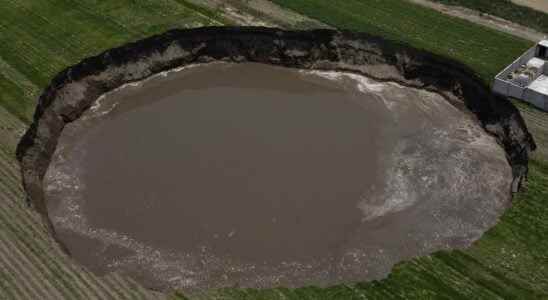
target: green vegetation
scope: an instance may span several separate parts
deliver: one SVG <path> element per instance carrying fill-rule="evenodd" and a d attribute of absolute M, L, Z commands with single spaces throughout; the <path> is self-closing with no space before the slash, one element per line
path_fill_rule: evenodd
<path fill-rule="evenodd" d="M 548 15 L 528 7 L 518 5 L 513 3 L 509 0 L 432 0 L 444 4 L 464 7 L 472 9 L 508 20 L 531 28 L 541 32 L 548 33 Z"/>
<path fill-rule="evenodd" d="M 518 105 L 541 150 L 533 156 L 528 185 L 515 198 L 513 207 L 506 212 L 499 223 L 470 248 L 465 250 L 445 251 L 399 264 L 387 279 L 369 283 L 352 284 L 324 289 L 308 288 L 292 290 L 278 289 L 278 296 L 272 296 L 272 291 L 242 290 L 243 298 L 234 297 L 232 291 L 219 291 L 223 299 L 276 299 L 291 298 L 297 295 L 305 298 L 334 299 L 541 299 L 548 299 L 548 220 L 545 216 L 548 212 L 548 156 L 544 150 L 548 148 L 548 113 L 541 112 L 525 104 Z M 531 45 L 519 39 L 440 14 L 431 10 L 398 0 L 368 1 L 349 0 L 341 1 L 315 0 L 273 0 L 278 4 L 338 28 L 352 29 L 382 35 L 465 62 L 488 82 L 497 72 Z"/>
<path fill-rule="evenodd" d="M 88 56 L 95 55 L 104 50 L 172 28 L 222 24 L 224 20 L 216 19 L 217 12 L 207 10 L 183 0 L 127 0 L 107 1 L 85 0 L 0 0 L 0 24 L 0 300 L 36 299 L 151 299 L 152 295 L 130 279 L 116 273 L 100 278 L 76 265 L 55 243 L 44 227 L 42 218 L 25 206 L 24 194 L 20 185 L 19 169 L 14 156 L 15 146 L 26 126 L 30 122 L 37 98 L 40 92 L 58 72 Z"/>
<path fill-rule="evenodd" d="M 415 47 L 428 50 L 441 55 L 459 60 L 473 68 L 486 82 L 490 82 L 497 73 L 514 59 L 532 46 L 530 42 L 459 19 L 447 16 L 415 4 L 399 0 L 385 0 L 381 1 L 367 0 L 274 0 L 273 2 L 338 28 L 361 31 L 383 36 L 393 40 L 405 42 Z"/>
<path fill-rule="evenodd" d="M 0 99 L 0 105 L 25 122 L 30 122 L 29 116 L 31 116 L 32 105 L 24 100 L 31 100 L 25 97 L 24 91 L 17 83 L 6 77 L 2 74 L 0 74 L 0 89 L 2 96 Z"/>
<path fill-rule="evenodd" d="M 216 22 L 216 25 L 238 25 L 233 21 L 228 19 L 222 16 L 223 11 L 219 8 L 213 10 L 205 6 L 201 6 L 186 0 L 174 0 L 188 8 L 194 10 L 194 12 L 201 14 Z"/>
<path fill-rule="evenodd" d="M 139 1 L 131 0 L 107 1 L 83 0 L 79 1 L 67 0 L 20 0 L 0 2 L 0 9 L 3 13 L 0 19 L 0 89 L 0 104 L 26 122 L 30 119 L 34 100 L 38 91 L 45 87 L 54 75 L 68 66 L 75 64 L 84 58 L 116 46 L 177 27 L 192 27 L 204 25 L 218 25 L 222 23 L 215 18 L 217 14 L 183 0 Z M 19 73 L 16 81 L 7 79 L 13 78 L 13 70 Z"/>
<path fill-rule="evenodd" d="M 0 21 L 0 286 L 0 299 L 90 299 L 95 298 L 142 299 L 151 295 L 132 281 L 116 274 L 101 279 L 73 264 L 46 233 L 39 217 L 25 207 L 13 151 L 18 136 L 31 117 L 36 97 L 56 73 L 86 57 L 115 46 L 172 28 L 226 23 L 217 11 L 211 11 L 182 0 L 122 0 L 116 1 L 76 0 L 0 0 L 0 11 L 4 12 Z M 488 232 L 472 247 L 465 250 L 445 251 L 399 264 L 387 279 L 375 282 L 340 285 L 324 289 L 313 287 L 294 289 L 224 289 L 197 295 L 196 299 L 451 299 L 548 299 L 548 177 L 548 115 L 524 104 L 518 104 L 540 148 L 531 162 L 530 180 L 524 191 L 517 195 L 514 205 L 503 216 L 500 223 Z M 274 0 L 278 4 L 336 27 L 363 31 L 380 35 L 462 61 L 470 66 L 486 81 L 532 44 L 508 35 L 478 26 L 399 0 Z M 470 0 L 471 4 L 497 1 Z M 174 294 L 173 298 L 187 299 L 180 294 Z"/>

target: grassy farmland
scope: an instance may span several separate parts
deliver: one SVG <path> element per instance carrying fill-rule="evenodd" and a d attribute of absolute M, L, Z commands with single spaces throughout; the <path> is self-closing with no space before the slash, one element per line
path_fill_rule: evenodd
<path fill-rule="evenodd" d="M 14 153 L 16 143 L 31 119 L 37 96 L 56 73 L 88 56 L 118 45 L 175 27 L 187 27 L 220 24 L 225 20 L 216 17 L 216 12 L 201 9 L 182 0 L 141 1 L 125 0 L 118 1 L 66 0 L 8 0 L 0 2 L 1 17 L 0 22 L 0 299 L 145 299 L 158 298 L 156 294 L 142 288 L 132 280 L 119 274 L 113 274 L 100 278 L 81 268 L 65 255 L 48 234 L 39 216 L 26 207 L 20 182 L 19 172 Z"/>
<path fill-rule="evenodd" d="M 415 47 L 425 49 L 441 55 L 454 58 L 463 62 L 470 66 L 488 82 L 503 68 L 516 57 L 532 46 L 530 42 L 513 37 L 509 35 L 476 25 L 463 20 L 446 16 L 421 6 L 398 0 L 385 0 L 381 1 L 367 0 L 339 0 L 335 1 L 323 0 L 274 0 L 274 2 L 303 14 L 313 17 L 336 28 L 362 31 L 382 35 L 393 40 L 405 42 Z"/>
<path fill-rule="evenodd" d="M 0 19 L 0 299 L 145 299 L 158 297 L 119 273 L 99 278 L 75 265 L 55 244 L 47 234 L 38 216 L 25 207 L 18 172 L 13 153 L 18 138 L 30 120 L 36 97 L 54 75 L 64 68 L 101 51 L 173 27 L 189 27 L 230 22 L 214 11 L 198 7 L 183 0 L 122 0 L 118 1 L 72 0 L 6 0 L 0 2 L 0 11 L 5 12 Z M 202 299 L 477 299 L 548 299 L 548 289 L 548 169 L 548 115 L 526 105 L 519 104 L 540 147 L 531 164 L 530 180 L 526 189 L 518 195 L 515 204 L 504 216 L 499 224 L 491 230 L 474 246 L 464 251 L 441 252 L 398 265 L 388 279 L 376 282 L 343 285 L 324 289 L 316 288 L 256 290 L 234 289 L 211 291 L 195 298 Z M 398 0 L 274 0 L 278 4 L 336 27 L 375 33 L 460 60 L 469 65 L 487 81 L 499 70 L 531 44 L 525 41 L 439 14 L 433 11 Z"/>
<path fill-rule="evenodd" d="M 534 29 L 540 32 L 548 33 L 548 15 L 544 13 L 528 7 L 518 5 L 513 3 L 509 0 L 433 0 L 443 4 L 465 7 L 502 18 Z"/>
<path fill-rule="evenodd" d="M 121 1 L 67 0 L 28 0 L 16 1 L 8 0 L 1 3 L 0 8 L 3 13 L 0 19 L 0 85 L 3 94 L 0 104 L 27 123 L 32 113 L 33 102 L 41 88 L 45 87 L 56 73 L 88 56 L 96 54 L 103 50 L 176 27 L 192 27 L 204 25 L 223 24 L 209 15 L 196 10 L 195 6 L 182 0 L 142 1 L 125 0 Z"/>

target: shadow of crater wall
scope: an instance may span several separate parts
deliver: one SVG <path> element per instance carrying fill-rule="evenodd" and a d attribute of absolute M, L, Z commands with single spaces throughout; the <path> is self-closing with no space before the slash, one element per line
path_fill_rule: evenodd
<path fill-rule="evenodd" d="M 536 148 L 534 141 L 517 109 L 506 99 L 492 94 L 487 86 L 467 67 L 459 63 L 409 46 L 366 34 L 331 30 L 291 31 L 259 27 L 206 27 L 189 30 L 174 30 L 103 52 L 96 56 L 88 58 L 58 74 L 40 96 L 32 123 L 17 147 L 17 157 L 21 165 L 23 183 L 27 196 L 28 204 L 40 212 L 53 232 L 47 213 L 42 182 L 57 144 L 58 139 L 65 125 L 79 118 L 94 102 L 101 95 L 128 83 L 142 80 L 154 74 L 190 64 L 205 63 L 217 61 L 234 62 L 253 62 L 305 69 L 345 71 L 361 74 L 379 81 L 391 81 L 406 86 L 437 92 L 457 108 L 474 115 L 483 128 L 494 137 L 504 149 L 513 171 L 513 182 L 508 192 L 516 192 L 527 174 L 529 153 Z"/>

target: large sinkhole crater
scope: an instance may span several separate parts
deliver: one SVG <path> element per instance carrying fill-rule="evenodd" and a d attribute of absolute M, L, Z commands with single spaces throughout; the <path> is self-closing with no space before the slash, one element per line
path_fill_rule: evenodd
<path fill-rule="evenodd" d="M 442 249 L 465 247 L 496 223 L 526 174 L 528 153 L 536 147 L 516 109 L 505 99 L 494 97 L 474 74 L 455 62 L 367 35 L 324 30 L 291 32 L 264 28 L 214 28 L 176 30 L 112 50 L 86 60 L 58 75 L 40 98 L 33 124 L 17 147 L 29 203 L 43 214 L 54 236 L 75 260 L 99 274 L 120 270 L 151 288 L 195 290 L 233 286 L 256 287 L 326 285 L 383 278 L 396 262 Z"/>

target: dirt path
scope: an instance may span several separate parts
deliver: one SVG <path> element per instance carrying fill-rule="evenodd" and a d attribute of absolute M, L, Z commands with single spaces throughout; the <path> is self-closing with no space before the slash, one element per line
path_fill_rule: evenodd
<path fill-rule="evenodd" d="M 213 9 L 220 11 L 224 17 L 240 25 L 247 25 L 277 27 L 292 29 L 329 28 L 329 26 L 318 21 L 283 8 L 267 0 L 208 0 L 204 1 L 190 0 L 196 4 L 204 5 Z M 455 6 L 450 6 L 432 2 L 428 0 L 407 0 L 413 3 L 433 9 L 444 14 L 459 18 L 519 37 L 525 39 L 536 42 L 544 38 L 546 34 L 538 32 L 534 30 L 498 17 L 481 13 L 477 11 L 466 8 Z M 517 0 L 516 3 L 523 4 L 527 2 L 532 6 L 534 2 L 539 6 L 548 8 L 548 3 L 544 4 L 543 1 L 535 1 Z"/>
<path fill-rule="evenodd" d="M 501 18 L 479 12 L 471 9 L 455 6 L 450 6 L 433 2 L 426 0 L 407 0 L 409 1 L 435 10 L 447 15 L 467 20 L 474 23 L 478 24 L 519 37 L 525 39 L 536 42 L 546 37 L 546 34 L 538 32 L 532 29 L 522 26 Z M 540 1 L 521 1 L 513 1 L 520 4 L 528 2 L 532 5 L 533 2 L 548 9 L 548 2 L 544 0 Z"/>
<path fill-rule="evenodd" d="M 544 0 L 510 0 L 516 4 L 529 7 L 540 11 L 548 13 L 548 1 Z"/>
<path fill-rule="evenodd" d="M 197 5 L 202 5 L 210 8 L 219 11 L 223 17 L 234 22 L 239 25 L 278 27 L 286 29 L 299 29 L 322 28 L 328 28 L 330 27 L 318 21 L 283 8 L 272 2 L 265 0 L 188 0 Z"/>

